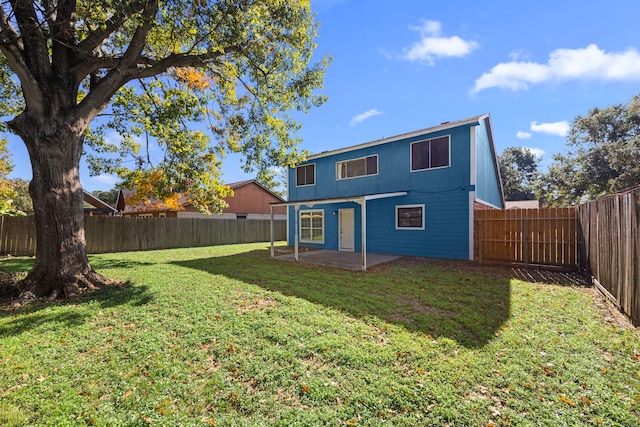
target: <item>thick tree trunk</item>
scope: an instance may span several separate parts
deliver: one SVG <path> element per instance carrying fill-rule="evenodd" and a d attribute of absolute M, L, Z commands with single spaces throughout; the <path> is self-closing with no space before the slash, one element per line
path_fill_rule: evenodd
<path fill-rule="evenodd" d="M 37 245 L 35 266 L 22 282 L 23 297 L 32 297 L 67 298 L 112 282 L 94 271 L 90 266 L 86 253 L 83 211 L 83 194 L 79 177 L 79 165 L 84 137 L 84 133 L 61 123 L 49 124 L 41 122 L 24 126 L 25 116 L 20 117 L 12 123 L 14 129 L 18 130 L 29 151 L 32 166 L 33 176 L 29 190 L 32 197 L 35 217 Z"/>

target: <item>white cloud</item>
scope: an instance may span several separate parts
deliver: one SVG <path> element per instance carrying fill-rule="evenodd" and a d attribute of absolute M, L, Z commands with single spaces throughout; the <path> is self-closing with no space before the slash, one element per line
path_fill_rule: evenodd
<path fill-rule="evenodd" d="M 531 138 L 532 134 L 530 132 L 518 131 L 516 135 L 517 138 L 520 139 L 527 139 Z"/>
<path fill-rule="evenodd" d="M 410 48 L 405 48 L 402 58 L 411 61 L 423 61 L 430 64 L 434 63 L 435 58 L 442 57 L 461 57 L 467 55 L 476 48 L 478 47 L 478 43 L 474 41 L 467 41 L 458 36 L 446 37 L 442 36 L 441 30 L 442 26 L 440 22 L 434 21 L 423 21 L 422 26 L 410 26 L 410 29 L 419 32 L 421 37 L 419 41 L 414 43 Z"/>
<path fill-rule="evenodd" d="M 378 115 L 382 115 L 383 113 L 376 109 L 371 109 L 352 118 L 350 123 L 352 126 L 357 124 L 371 117 Z"/>
<path fill-rule="evenodd" d="M 536 121 L 531 122 L 530 131 L 544 133 L 565 137 L 568 134 L 570 126 L 567 120 L 551 123 L 539 123 Z"/>
<path fill-rule="evenodd" d="M 532 148 L 528 147 L 528 148 L 536 157 L 541 158 L 545 153 L 545 151 L 539 148 Z"/>
<path fill-rule="evenodd" d="M 582 49 L 557 49 L 550 53 L 548 62 L 544 64 L 534 62 L 514 61 L 498 64 L 476 80 L 472 93 L 476 93 L 482 90 L 494 87 L 515 90 L 528 89 L 529 85 L 554 80 L 560 81 L 573 80 L 635 81 L 640 80 L 640 54 L 636 49 L 630 48 L 621 52 L 606 52 L 602 50 L 594 43 Z"/>

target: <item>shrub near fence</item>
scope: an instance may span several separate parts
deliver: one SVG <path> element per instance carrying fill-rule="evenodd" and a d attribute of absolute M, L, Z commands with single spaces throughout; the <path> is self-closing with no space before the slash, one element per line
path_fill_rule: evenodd
<path fill-rule="evenodd" d="M 207 219 L 195 218 L 156 218 L 84 217 L 87 253 L 121 252 L 203 246 L 270 241 L 270 220 Z M 0 217 L 0 254 L 8 254 L 16 256 L 34 256 L 36 247 L 34 217 Z M 286 240 L 286 221 L 274 220 L 274 240 Z"/>
<path fill-rule="evenodd" d="M 592 278 L 595 285 L 606 295 L 618 305 L 621 310 L 630 317 L 634 325 L 640 325 L 640 187 L 623 194 L 615 194 L 578 206 L 581 241 L 583 242 L 581 249 L 581 266 Z"/>

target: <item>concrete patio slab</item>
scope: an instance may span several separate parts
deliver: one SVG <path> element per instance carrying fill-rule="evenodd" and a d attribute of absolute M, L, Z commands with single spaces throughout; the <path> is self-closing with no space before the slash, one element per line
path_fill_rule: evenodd
<path fill-rule="evenodd" d="M 362 256 L 360 252 L 348 252 L 324 250 L 313 250 L 311 251 L 299 252 L 298 262 L 328 266 L 350 270 L 362 270 Z M 383 263 L 395 260 L 402 256 L 367 253 L 367 268 Z M 287 261 L 295 261 L 295 257 L 293 253 L 273 257 L 276 259 Z"/>

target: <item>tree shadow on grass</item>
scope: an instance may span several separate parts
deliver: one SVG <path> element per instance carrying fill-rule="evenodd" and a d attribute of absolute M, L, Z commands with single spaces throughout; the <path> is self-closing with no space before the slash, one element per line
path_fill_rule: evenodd
<path fill-rule="evenodd" d="M 7 318 L 11 319 L 0 328 L 0 337 L 19 334 L 46 325 L 50 326 L 57 324 L 61 328 L 69 328 L 80 325 L 93 316 L 94 310 L 74 310 L 75 306 L 97 303 L 99 310 L 124 305 L 141 306 L 149 303 L 152 299 L 147 286 L 134 286 L 127 284 L 120 286 L 108 286 L 87 294 L 69 300 L 52 302 L 44 300 L 36 300 L 15 308 L 10 302 L 0 306 L 0 319 Z"/>
<path fill-rule="evenodd" d="M 372 268 L 366 272 L 357 272 L 328 267 L 277 260 L 268 257 L 268 251 L 260 250 L 236 255 L 179 261 L 174 264 L 203 271 L 257 285 L 266 290 L 304 299 L 310 302 L 341 311 L 358 318 L 376 317 L 390 324 L 398 325 L 412 331 L 435 337 L 447 337 L 466 347 L 473 348 L 483 346 L 491 340 L 509 316 L 510 300 L 510 277 L 492 270 L 474 270 L 464 263 L 448 262 L 440 264 L 420 258 L 404 258 Z"/>

